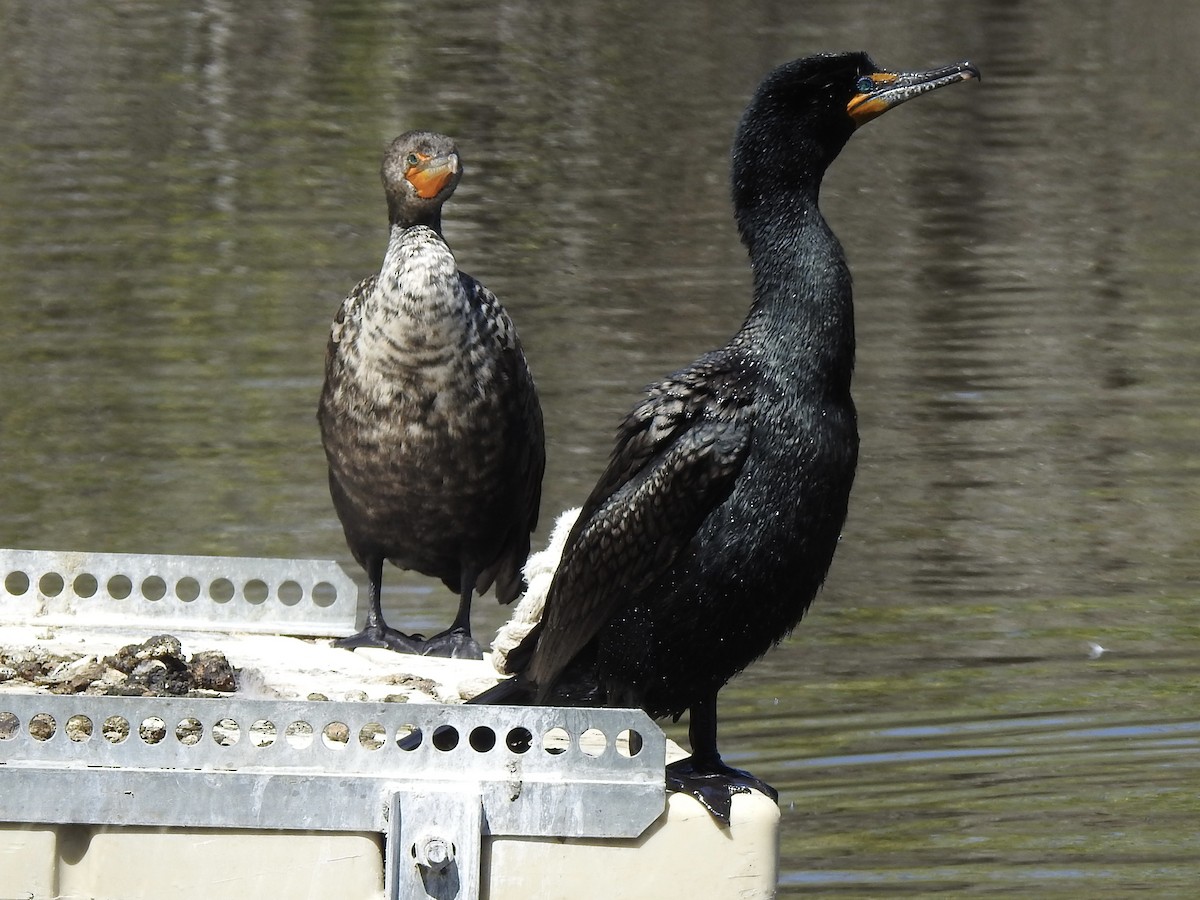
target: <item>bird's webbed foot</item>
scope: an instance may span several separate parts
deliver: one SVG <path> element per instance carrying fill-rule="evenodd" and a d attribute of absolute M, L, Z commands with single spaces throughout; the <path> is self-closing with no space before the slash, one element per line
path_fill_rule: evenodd
<path fill-rule="evenodd" d="M 369 625 L 354 635 L 335 640 L 331 646 L 343 649 L 354 649 L 360 647 L 377 647 L 392 650 L 399 653 L 422 654 L 425 643 L 420 635 L 409 635 L 384 625 Z"/>
<path fill-rule="evenodd" d="M 443 632 L 433 636 L 423 642 L 419 651 L 422 655 L 460 659 L 483 659 L 483 653 L 481 647 L 472 637 L 467 629 L 453 627 Z"/>
<path fill-rule="evenodd" d="M 778 802 L 778 792 L 765 782 L 748 772 L 727 766 L 718 758 L 714 761 L 697 761 L 693 756 L 666 766 L 666 786 L 669 791 L 689 794 L 696 799 L 723 825 L 729 825 L 732 799 L 734 795 L 755 790 Z"/>

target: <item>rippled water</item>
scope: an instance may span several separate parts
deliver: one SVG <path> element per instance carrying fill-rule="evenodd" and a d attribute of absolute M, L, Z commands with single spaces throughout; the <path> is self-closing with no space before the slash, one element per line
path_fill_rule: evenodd
<path fill-rule="evenodd" d="M 386 220 L 376 174 L 381 147 L 406 127 L 435 127 L 459 138 L 468 172 L 445 220 L 462 265 L 502 296 L 521 330 L 545 406 L 549 460 L 541 534 L 559 509 L 580 502 L 605 461 L 615 424 L 644 384 L 723 341 L 745 313 L 750 279 L 727 206 L 728 146 L 737 117 L 758 80 L 776 62 L 814 50 L 866 47 L 884 64 L 911 68 L 970 57 L 985 77 L 907 106 L 857 135 L 828 176 L 822 204 L 847 248 L 856 282 L 862 462 L 843 543 L 824 592 L 796 634 L 722 693 L 722 744 L 729 758 L 779 786 L 783 811 L 781 893 L 862 895 L 956 893 L 1189 895 L 1200 872 L 1200 670 L 1195 605 L 1200 553 L 1200 304 L 1200 126 L 1190 113 L 1200 76 L 1187 62 L 1200 38 L 1200 13 L 1189 6 L 1155 16 L 1135 4 L 878 2 L 693 4 L 687 16 L 630 4 L 444 3 L 436 10 L 404 2 L 132 2 L 84 5 L 46 0 L 0 5 L 0 298 L 7 340 L 0 362 L 0 546 L 338 558 L 352 567 L 328 499 L 314 416 L 327 323 L 344 292 L 379 263 Z M 389 573 L 388 603 L 413 630 L 445 625 L 453 599 L 420 577 Z M 478 608 L 481 634 L 504 613 L 486 600 Z"/>

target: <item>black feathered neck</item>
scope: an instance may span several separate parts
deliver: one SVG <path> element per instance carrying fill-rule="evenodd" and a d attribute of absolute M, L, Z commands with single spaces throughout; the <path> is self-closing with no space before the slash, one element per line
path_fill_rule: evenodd
<path fill-rule="evenodd" d="M 868 55 L 860 51 L 803 58 L 781 65 L 765 78 L 742 117 L 733 146 L 732 171 L 733 200 L 738 226 L 744 240 L 748 245 L 760 226 L 778 217 L 780 202 L 799 197 L 815 208 L 823 175 L 856 129 L 846 109 L 858 77 L 879 70 Z"/>
<path fill-rule="evenodd" d="M 793 372 L 800 390 L 848 395 L 854 355 L 854 335 L 851 280 L 842 247 L 821 214 L 818 200 L 823 175 L 856 129 L 846 109 L 858 77 L 877 69 L 865 53 L 847 53 L 799 59 L 779 67 L 764 80 L 741 120 L 733 150 L 732 185 L 734 209 L 741 238 L 749 250 L 754 277 L 754 300 L 744 329 L 782 367 Z"/>
<path fill-rule="evenodd" d="M 442 229 L 441 204 L 431 207 L 426 204 L 412 202 L 412 198 L 395 195 L 389 191 L 387 198 L 388 206 L 389 225 L 393 228 L 409 229 L 418 226 L 425 226 L 436 232 L 439 236 L 443 236 Z"/>

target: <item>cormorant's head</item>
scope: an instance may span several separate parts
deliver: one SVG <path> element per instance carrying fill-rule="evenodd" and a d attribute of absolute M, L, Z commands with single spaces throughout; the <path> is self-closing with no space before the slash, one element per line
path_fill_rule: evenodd
<path fill-rule="evenodd" d="M 403 226 L 426 225 L 440 232 L 440 214 L 442 205 L 454 191 L 462 175 L 462 168 L 455 142 L 445 135 L 422 131 L 409 131 L 396 138 L 385 153 L 381 169 L 381 176 L 387 198 L 390 224 Z"/>
<path fill-rule="evenodd" d="M 893 107 L 923 93 L 956 82 L 979 77 L 979 71 L 966 61 L 926 72 L 896 73 L 883 70 L 863 51 L 809 56 L 781 65 L 766 76 L 744 114 L 734 143 L 733 164 L 735 204 L 751 202 L 769 186 L 806 186 L 816 190 L 826 168 L 834 160 L 855 129 Z"/>

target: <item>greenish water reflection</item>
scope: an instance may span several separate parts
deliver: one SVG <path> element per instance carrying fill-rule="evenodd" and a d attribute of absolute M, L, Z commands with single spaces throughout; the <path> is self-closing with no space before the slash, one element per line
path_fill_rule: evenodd
<path fill-rule="evenodd" d="M 750 277 L 731 222 L 726 185 L 729 137 L 749 92 L 772 64 L 812 50 L 862 46 L 899 68 L 972 58 L 985 81 L 893 114 L 855 138 L 828 178 L 822 201 L 849 254 L 856 282 L 862 464 L 839 557 L 808 622 L 722 694 L 723 748 L 782 790 L 782 894 L 1000 893 L 1189 896 L 1197 879 L 1197 560 L 1200 556 L 1200 305 L 1200 181 L 1195 164 L 1200 122 L 1180 113 L 1200 87 L 1194 54 L 1200 10 L 1149 17 L 1139 7 L 1062 2 L 898 5 L 861 0 L 803 5 L 697 3 L 684 18 L 663 5 L 450 2 L 432 16 L 405 2 L 136 2 L 117 4 L 0 4 L 0 233 L 0 546 L 334 558 L 353 568 L 329 503 L 314 416 L 327 324 L 342 295 L 380 260 L 386 220 L 375 171 L 385 142 L 405 127 L 436 127 L 458 137 L 468 169 L 445 223 L 463 266 L 500 294 L 517 322 L 541 389 L 549 441 L 542 536 L 558 510 L 580 502 L 606 460 L 614 426 L 644 384 L 724 340 L 746 311 Z M 454 599 L 420 576 L 389 574 L 392 617 L 417 631 L 444 623 Z M 505 611 L 479 603 L 479 634 L 497 626 Z"/>

